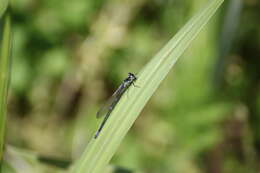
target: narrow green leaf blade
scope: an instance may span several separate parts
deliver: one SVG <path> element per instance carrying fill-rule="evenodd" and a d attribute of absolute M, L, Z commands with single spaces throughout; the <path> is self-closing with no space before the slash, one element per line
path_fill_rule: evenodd
<path fill-rule="evenodd" d="M 207 3 L 205 7 L 188 22 L 160 51 L 141 71 L 138 75 L 138 79 L 136 83 L 141 88 L 134 87 L 130 87 L 128 93 L 124 95 L 120 100 L 110 116 L 99 137 L 96 139 L 91 140 L 86 150 L 78 162 L 77 162 L 72 169 L 72 173 L 97 173 L 102 172 L 116 151 L 120 143 L 148 101 L 178 59 L 203 27 L 213 15 L 220 5 L 222 4 L 223 0 L 212 0 Z M 130 98 L 126 95 L 132 96 Z"/>
<path fill-rule="evenodd" d="M 6 112 L 7 102 L 7 98 L 8 86 L 10 78 L 10 58 L 11 32 L 11 24 L 10 17 L 7 13 L 2 19 L 0 25 L 0 76 L 0 161 L 2 160 L 3 154 L 4 138 L 5 130 Z"/>

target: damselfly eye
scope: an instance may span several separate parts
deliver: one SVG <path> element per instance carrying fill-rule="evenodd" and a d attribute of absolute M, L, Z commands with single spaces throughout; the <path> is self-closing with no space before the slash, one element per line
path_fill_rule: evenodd
<path fill-rule="evenodd" d="M 128 73 L 128 76 L 132 79 L 134 80 L 137 79 L 135 75 L 132 73 Z"/>

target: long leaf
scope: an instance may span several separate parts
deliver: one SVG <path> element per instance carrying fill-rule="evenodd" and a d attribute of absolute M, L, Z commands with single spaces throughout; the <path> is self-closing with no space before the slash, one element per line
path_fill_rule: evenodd
<path fill-rule="evenodd" d="M 102 172 L 116 151 L 123 138 L 135 121 L 147 102 L 178 59 L 203 27 L 213 15 L 224 0 L 211 0 L 178 32 L 159 52 L 141 71 L 138 75 L 138 79 L 136 83 L 140 88 L 131 86 L 128 93 L 122 97 L 113 111 L 100 135 L 97 139 L 92 139 L 79 161 L 72 168 L 72 173 L 97 173 Z M 130 98 L 126 95 L 132 96 Z"/>
<path fill-rule="evenodd" d="M 3 152 L 4 140 L 5 128 L 6 114 L 7 100 L 8 86 L 10 78 L 10 48 L 11 42 L 10 38 L 11 34 L 10 27 L 10 17 L 7 13 L 2 19 L 0 25 L 0 161 L 2 160 Z"/>

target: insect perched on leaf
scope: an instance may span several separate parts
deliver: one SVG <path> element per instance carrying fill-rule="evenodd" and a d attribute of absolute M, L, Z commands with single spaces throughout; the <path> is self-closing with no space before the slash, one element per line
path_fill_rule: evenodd
<path fill-rule="evenodd" d="M 134 83 L 137 79 L 137 77 L 132 73 L 128 73 L 128 76 L 121 84 L 111 97 L 106 103 L 97 113 L 97 118 L 103 117 L 105 114 L 105 117 L 99 128 L 94 137 L 95 138 L 97 138 L 99 134 L 104 126 L 111 113 L 125 91 L 133 84 L 135 87 Z"/>

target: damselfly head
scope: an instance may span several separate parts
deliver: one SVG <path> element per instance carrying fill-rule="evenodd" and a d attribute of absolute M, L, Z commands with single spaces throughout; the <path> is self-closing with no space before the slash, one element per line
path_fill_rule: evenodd
<path fill-rule="evenodd" d="M 128 78 L 132 81 L 134 81 L 138 78 L 132 73 L 128 73 Z"/>

